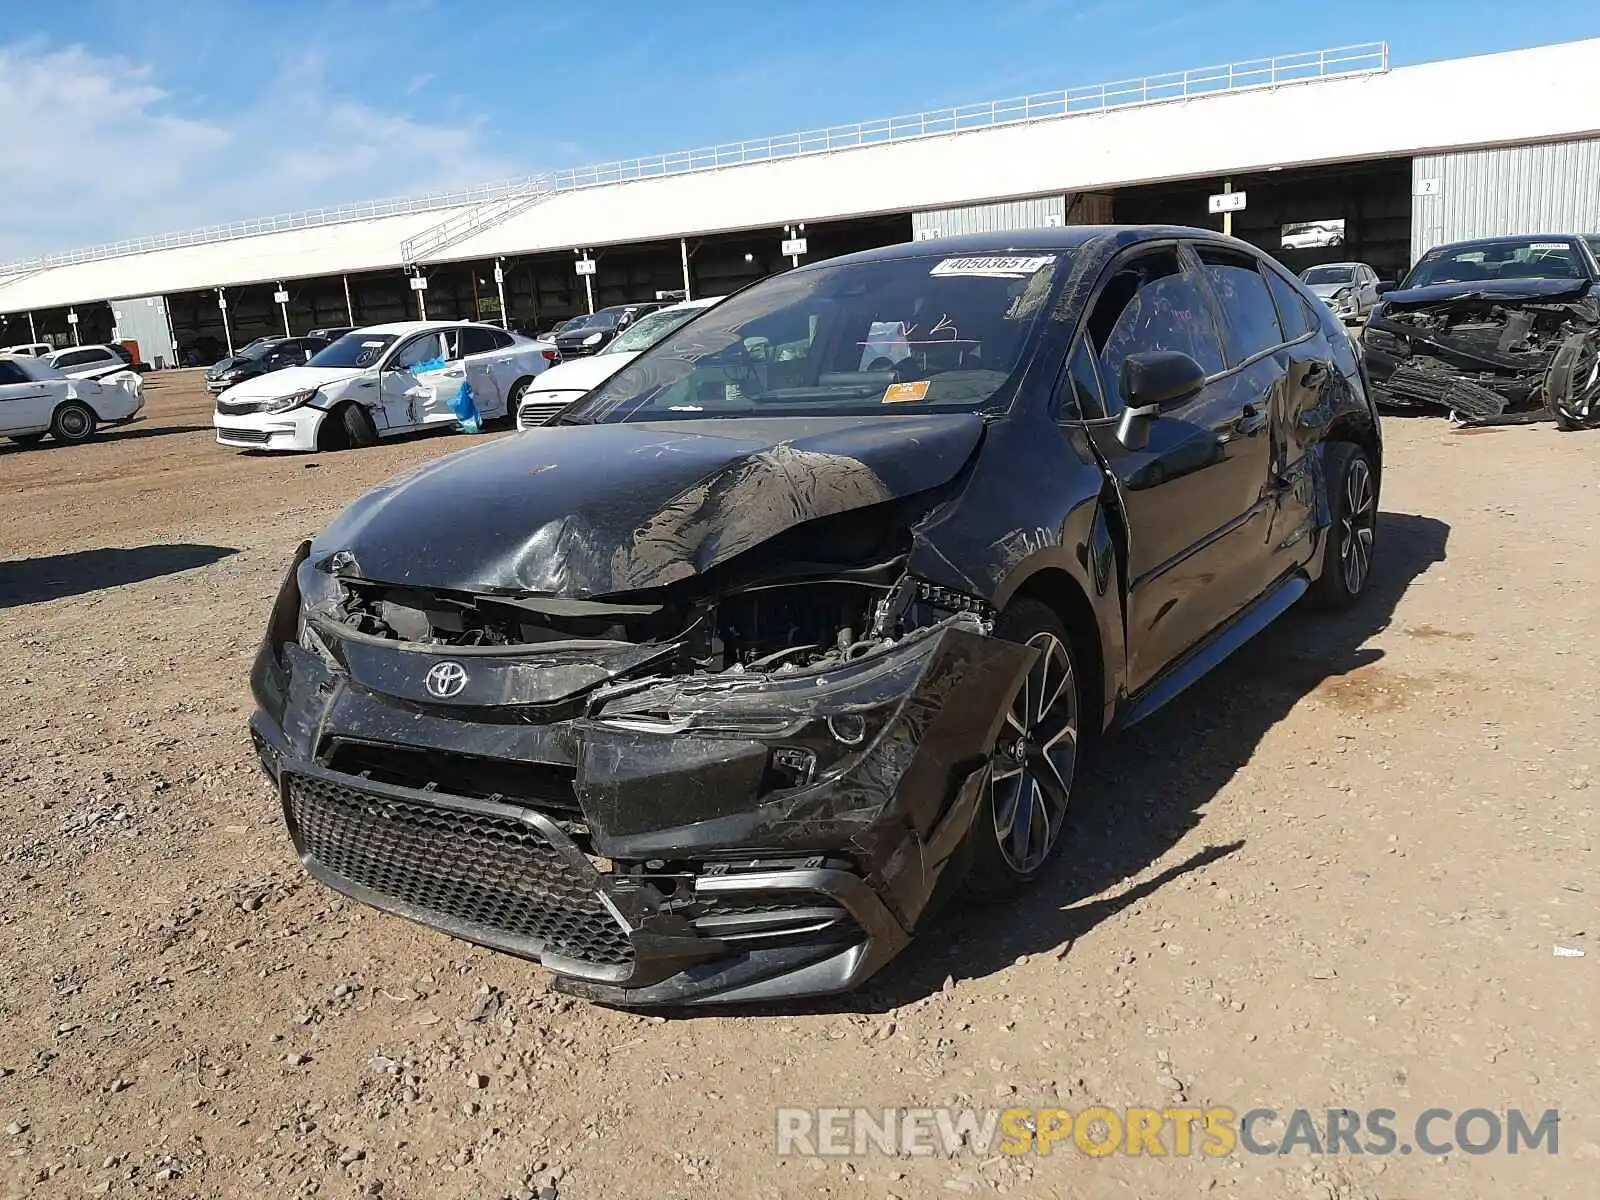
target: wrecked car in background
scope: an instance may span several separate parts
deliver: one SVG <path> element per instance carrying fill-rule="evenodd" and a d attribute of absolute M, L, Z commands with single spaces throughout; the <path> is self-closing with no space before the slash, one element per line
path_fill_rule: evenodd
<path fill-rule="evenodd" d="M 679 327 L 549 425 L 437 460 L 368 493 L 295 555 L 253 669 L 253 741 L 308 871 L 350 897 L 546 965 L 566 992 L 622 1007 L 760 1000 L 852 989 L 888 961 L 951 893 L 999 900 L 1037 878 L 1061 849 L 1084 745 L 1157 709 L 1304 595 L 1330 608 L 1356 603 L 1371 580 L 1382 445 L 1352 343 L 1327 307 L 1254 248 L 1197 229 L 1076 227 L 915 243 L 803 266 L 750 287 Z"/>
<path fill-rule="evenodd" d="M 412 321 L 378 325 L 349 332 L 299 365 L 286 366 L 230 386 L 217 398 L 213 419 L 217 443 L 238 448 L 281 451 L 328 451 L 373 445 L 382 437 L 441 428 L 479 432 L 483 423 L 511 415 L 531 382 L 558 359 L 555 348 L 483 323 L 455 321 Z"/>
<path fill-rule="evenodd" d="M 1378 402 L 1389 407 L 1449 413 L 1465 424 L 1552 418 L 1562 430 L 1600 426 L 1600 267 L 1586 238 L 1568 235 L 1491 238 L 1436 247 L 1422 257 L 1397 289 L 1385 292 L 1360 338 Z"/>

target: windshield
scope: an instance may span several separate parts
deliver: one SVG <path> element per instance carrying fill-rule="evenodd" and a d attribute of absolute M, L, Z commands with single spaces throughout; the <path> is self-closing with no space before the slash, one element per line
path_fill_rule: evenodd
<path fill-rule="evenodd" d="M 919 409 L 969 410 L 1007 402 L 1025 348 L 1066 252 L 1025 256 L 918 257 L 824 266 L 776 276 L 720 304 L 704 318 L 670 334 L 597 390 L 563 421 L 577 423 L 706 417 L 884 413 L 886 406 L 912 404 Z"/>
<path fill-rule="evenodd" d="M 270 353 L 279 346 L 280 342 L 276 339 L 271 341 L 260 341 L 252 343 L 237 354 L 236 359 L 245 360 L 257 361 L 263 359 Z"/>
<path fill-rule="evenodd" d="M 344 368 L 363 368 L 375 365 L 384 352 L 396 339 L 396 335 L 365 332 L 355 332 L 342 337 L 314 355 L 306 365 L 313 367 Z"/>
<path fill-rule="evenodd" d="M 1321 266 L 1307 269 L 1300 277 L 1307 285 L 1346 284 L 1353 282 L 1354 272 L 1351 266 Z"/>
<path fill-rule="evenodd" d="M 671 331 L 681 326 L 704 309 L 684 309 L 660 310 L 640 318 L 625 332 L 612 341 L 600 354 L 607 354 L 643 351 Z"/>
<path fill-rule="evenodd" d="M 1537 279 L 1571 280 L 1589 278 L 1589 272 L 1573 242 L 1526 238 L 1508 238 L 1465 245 L 1439 247 L 1429 251 L 1413 268 L 1402 286 L 1412 288 L 1444 283 Z"/>

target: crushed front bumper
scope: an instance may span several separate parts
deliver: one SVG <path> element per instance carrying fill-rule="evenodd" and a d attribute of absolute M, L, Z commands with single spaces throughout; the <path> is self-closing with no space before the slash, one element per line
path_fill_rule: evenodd
<path fill-rule="evenodd" d="M 987 778 L 987 756 L 1008 703 L 1035 652 L 952 623 L 909 636 L 860 670 L 727 680 L 661 680 L 609 704 L 564 706 L 545 714 L 427 705 L 372 685 L 398 671 L 418 680 L 446 656 L 395 647 L 381 662 L 356 654 L 343 661 L 288 643 L 277 656 L 265 645 L 252 681 L 262 706 L 250 723 L 258 755 L 276 784 L 295 847 L 312 875 L 358 900 L 484 945 L 539 961 L 556 974 L 559 989 L 600 1002 L 629 1007 L 760 1001 L 849 990 L 903 948 L 947 867 L 955 863 Z M 799 782 L 772 776 L 776 749 L 811 752 L 816 771 Z M 826 747 L 820 730 L 864 731 L 856 745 Z"/>

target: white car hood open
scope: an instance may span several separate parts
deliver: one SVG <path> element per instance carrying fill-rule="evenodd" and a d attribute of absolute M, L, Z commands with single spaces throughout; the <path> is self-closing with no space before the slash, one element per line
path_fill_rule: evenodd
<path fill-rule="evenodd" d="M 272 399 L 308 389 L 347 381 L 366 373 L 364 368 L 319 368 L 302 366 L 286 368 L 247 380 L 233 386 L 223 394 L 234 400 Z"/>
<path fill-rule="evenodd" d="M 557 365 L 541 373 L 530 387 L 530 392 L 586 392 L 603 383 L 638 357 L 638 352 L 616 352 L 579 359 Z"/>

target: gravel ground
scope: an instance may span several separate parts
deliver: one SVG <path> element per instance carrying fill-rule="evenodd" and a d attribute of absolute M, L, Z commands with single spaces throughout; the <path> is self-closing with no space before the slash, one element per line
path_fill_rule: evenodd
<path fill-rule="evenodd" d="M 345 902 L 303 877 L 246 740 L 247 666 L 291 547 L 374 482 L 464 443 L 446 435 L 315 459 L 244 456 L 215 446 L 197 375 L 153 376 L 147 420 L 82 448 L 0 448 L 0 630 L 10 655 L 0 675 L 0 1195 L 549 1197 L 1026 1195 L 1348 1200 L 1589 1197 L 1600 1174 L 1600 876 L 1594 847 L 1600 764 L 1588 722 L 1600 707 L 1595 540 L 1600 441 L 1539 426 L 1463 435 L 1434 420 L 1391 420 L 1378 579 L 1364 607 L 1340 619 L 1293 613 L 1161 715 L 1113 744 L 1080 793 L 1073 843 L 1050 879 L 1011 909 L 952 915 L 863 992 L 829 1004 L 666 1020 L 597 1009 L 550 994 L 544 971 Z M 1562 1110 L 1558 1154 L 1254 1155 L 1089 1158 L 1065 1141 L 1049 1156 L 778 1157 L 773 1133 L 778 1106 L 1091 1105 L 1169 1107 L 1395 1109 L 1402 1142 L 1423 1109 Z"/>

